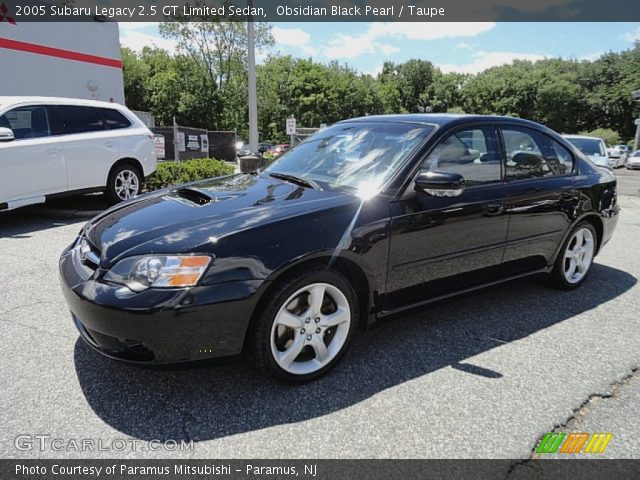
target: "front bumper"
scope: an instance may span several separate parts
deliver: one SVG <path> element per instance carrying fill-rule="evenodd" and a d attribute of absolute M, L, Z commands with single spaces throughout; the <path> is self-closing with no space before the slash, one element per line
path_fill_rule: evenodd
<path fill-rule="evenodd" d="M 112 358 L 129 362 L 145 364 L 163 364 L 182 363 L 238 354 L 242 351 L 246 332 L 255 302 L 255 293 L 261 281 L 230 282 L 217 285 L 175 289 L 150 289 L 137 294 L 124 287 L 99 281 L 99 272 L 87 278 L 86 268 L 78 262 L 76 249 L 70 248 L 62 254 L 59 264 L 62 289 L 74 322 L 84 340 L 97 351 Z"/>

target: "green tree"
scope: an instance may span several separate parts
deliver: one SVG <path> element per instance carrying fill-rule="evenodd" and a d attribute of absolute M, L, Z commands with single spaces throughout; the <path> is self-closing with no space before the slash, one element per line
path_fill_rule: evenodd
<path fill-rule="evenodd" d="M 122 48 L 121 55 L 123 66 L 123 79 L 127 106 L 133 110 L 148 111 L 150 106 L 147 101 L 149 69 L 147 64 L 141 60 L 135 52 L 127 48 Z"/>
<path fill-rule="evenodd" d="M 352 117 L 371 114 L 416 112 L 430 109 L 435 112 L 459 112 L 518 116 L 543 123 L 560 132 L 567 133 L 610 129 L 624 141 L 631 140 L 635 131 L 634 119 L 640 112 L 631 92 L 640 89 L 640 42 L 632 48 L 618 53 L 608 53 L 593 61 L 556 58 L 535 62 L 517 61 L 472 75 L 442 72 L 429 61 L 416 59 L 402 63 L 386 62 L 377 78 L 359 73 L 347 65 L 331 62 L 327 64 L 281 55 L 270 55 L 257 69 L 258 109 L 260 138 L 273 141 L 285 141 L 285 118 L 294 113 L 300 126 L 314 127 Z M 173 115 L 181 124 L 212 129 L 236 129 L 244 139 L 248 131 L 247 116 L 246 33 L 242 24 L 213 22 L 192 25 L 173 22 L 162 26 L 163 34 L 179 40 L 178 52 L 147 48 L 138 53 L 123 48 L 124 81 L 127 103 L 131 108 L 151 111 L 160 123 L 170 124 Z M 267 25 L 258 34 L 258 44 L 265 47 L 273 42 Z"/>
<path fill-rule="evenodd" d="M 433 100 L 433 87 L 434 77 L 440 72 L 431 62 L 417 59 L 413 59 L 401 64 L 397 64 L 392 62 L 385 62 L 378 79 L 384 83 L 388 83 L 393 86 L 387 89 L 386 93 L 390 95 L 390 98 L 399 97 L 401 106 L 404 111 L 412 113 L 423 112 L 430 106 Z"/>
<path fill-rule="evenodd" d="M 592 136 L 595 137 L 602 138 L 608 146 L 616 145 L 620 143 L 620 137 L 618 133 L 613 130 L 609 128 L 599 128 L 591 131 L 581 132 L 582 135 Z"/>
<path fill-rule="evenodd" d="M 439 69 L 434 72 L 434 80 L 431 89 L 431 106 L 434 112 L 446 112 L 456 108 L 460 109 L 463 98 L 463 87 L 468 78 L 466 74 L 452 73 L 442 74 Z"/>
<path fill-rule="evenodd" d="M 159 27 L 162 37 L 178 40 L 178 52 L 191 58 L 193 62 L 202 66 L 209 76 L 212 85 L 215 85 L 219 92 L 219 97 L 222 103 L 221 108 L 216 108 L 215 127 L 221 129 L 236 129 L 246 132 L 248 118 L 246 102 L 247 90 L 247 62 L 248 38 L 246 22 L 230 22 L 216 17 L 206 17 L 197 22 L 175 19 L 179 21 L 163 22 Z M 270 25 L 263 22 L 254 22 L 256 50 L 260 51 L 273 45 L 273 38 Z"/>

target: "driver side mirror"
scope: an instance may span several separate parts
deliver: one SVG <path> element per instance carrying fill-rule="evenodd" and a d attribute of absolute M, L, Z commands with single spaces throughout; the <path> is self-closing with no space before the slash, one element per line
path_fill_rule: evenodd
<path fill-rule="evenodd" d="M 430 195 L 437 197 L 453 197 L 458 196 L 464 191 L 465 185 L 465 181 L 463 176 L 457 173 L 440 171 L 426 171 L 418 174 L 416 178 L 414 187 L 416 191 L 422 191 Z"/>
<path fill-rule="evenodd" d="M 0 142 L 13 141 L 15 138 L 13 131 L 11 129 L 3 127 L 0 127 Z"/>

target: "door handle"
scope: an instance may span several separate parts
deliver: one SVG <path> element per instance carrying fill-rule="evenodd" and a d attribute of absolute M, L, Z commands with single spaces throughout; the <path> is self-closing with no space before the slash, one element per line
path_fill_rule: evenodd
<path fill-rule="evenodd" d="M 484 210 L 485 215 L 488 216 L 496 216 L 502 214 L 504 211 L 504 205 L 501 203 L 497 204 L 489 204 L 485 205 Z"/>
<path fill-rule="evenodd" d="M 46 153 L 49 155 L 54 155 L 59 154 L 62 150 L 61 148 L 57 147 L 54 147 L 46 149 Z"/>
<path fill-rule="evenodd" d="M 108 148 L 114 148 L 116 147 L 116 143 L 114 142 L 108 141 L 110 142 L 106 142 L 105 145 Z"/>

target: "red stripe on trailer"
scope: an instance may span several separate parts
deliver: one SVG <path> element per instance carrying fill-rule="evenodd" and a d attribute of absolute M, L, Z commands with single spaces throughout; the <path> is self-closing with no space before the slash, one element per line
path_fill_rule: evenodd
<path fill-rule="evenodd" d="M 51 47 L 19 41 L 4 38 L 0 38 L 0 48 L 15 50 L 58 58 L 111 67 L 116 68 L 122 68 L 122 61 L 115 59 L 93 55 Z"/>

